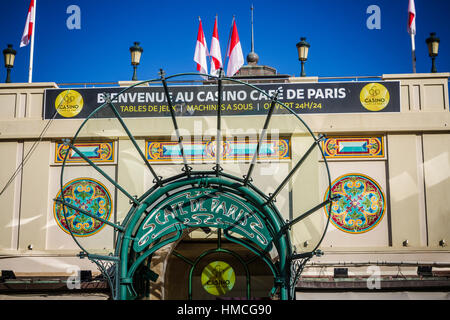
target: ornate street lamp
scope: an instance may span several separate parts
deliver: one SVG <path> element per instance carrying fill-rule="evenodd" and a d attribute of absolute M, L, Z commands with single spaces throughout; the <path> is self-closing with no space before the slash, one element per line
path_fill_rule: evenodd
<path fill-rule="evenodd" d="M 143 48 L 139 46 L 139 42 L 134 42 L 134 46 L 130 47 L 131 59 L 131 63 L 134 69 L 132 80 L 135 81 L 137 80 L 137 72 L 136 74 L 137 66 L 139 65 L 141 57 L 142 51 L 143 53 Z"/>
<path fill-rule="evenodd" d="M 14 65 L 15 55 L 16 57 L 16 51 L 12 48 L 12 44 L 8 44 L 6 49 L 3 50 L 3 51 L 5 66 L 7 69 L 7 76 L 5 81 L 6 83 L 10 83 L 11 81 L 10 77 L 11 69 Z"/>
<path fill-rule="evenodd" d="M 431 32 L 433 33 L 430 33 L 430 37 L 426 39 L 427 47 L 428 45 L 429 56 L 431 57 L 432 61 L 432 67 L 431 71 L 432 73 L 436 73 L 437 71 L 435 64 L 435 59 L 438 54 L 440 39 L 436 37 L 436 33 L 435 32 Z"/>
<path fill-rule="evenodd" d="M 299 60 L 301 61 L 301 76 L 304 77 L 306 76 L 304 69 L 304 63 L 307 59 L 308 57 L 308 53 L 310 46 L 311 45 L 307 42 L 305 37 L 302 37 L 300 42 L 296 44 L 296 48 L 297 46 Z"/>

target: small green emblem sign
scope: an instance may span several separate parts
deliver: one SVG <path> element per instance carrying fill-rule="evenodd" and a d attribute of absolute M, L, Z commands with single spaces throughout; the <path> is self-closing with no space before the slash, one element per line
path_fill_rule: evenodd
<path fill-rule="evenodd" d="M 196 188 L 180 192 L 171 196 L 152 209 L 139 227 L 133 247 L 136 252 L 140 252 L 151 243 L 172 232 L 186 228 L 205 227 L 220 228 L 240 235 L 253 242 L 264 250 L 270 250 L 272 243 L 272 237 L 265 224 L 261 219 L 261 215 L 258 210 L 250 203 L 245 201 L 231 193 L 225 192 L 210 188 Z"/>

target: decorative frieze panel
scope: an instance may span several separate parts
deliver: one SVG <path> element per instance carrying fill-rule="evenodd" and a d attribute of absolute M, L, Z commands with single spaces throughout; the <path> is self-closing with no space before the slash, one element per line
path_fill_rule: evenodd
<path fill-rule="evenodd" d="M 148 160 L 152 162 L 179 162 L 183 160 L 178 143 L 177 141 L 149 140 L 146 143 L 146 155 Z M 222 160 L 251 160 L 259 142 L 256 140 L 241 141 L 235 140 L 222 141 Z M 186 158 L 190 161 L 203 161 L 207 162 L 216 160 L 216 140 L 205 140 L 203 141 L 183 141 L 183 147 Z M 258 160 L 288 160 L 291 158 L 290 145 L 290 139 L 286 138 L 263 140 L 259 151 Z"/>
<path fill-rule="evenodd" d="M 322 143 L 322 147 L 324 151 L 324 154 L 327 159 L 366 159 L 376 159 L 385 158 L 385 148 L 384 137 L 380 135 L 381 136 L 360 137 L 327 137 Z"/>
<path fill-rule="evenodd" d="M 98 163 L 112 163 L 115 161 L 115 157 L 114 142 L 80 142 L 78 143 L 74 143 L 74 146 L 80 151 L 89 159 L 93 162 Z M 62 164 L 69 148 L 69 147 L 61 143 L 55 143 L 55 164 Z M 77 153 L 73 150 L 71 150 L 67 157 L 66 163 L 86 163 L 86 161 Z"/>

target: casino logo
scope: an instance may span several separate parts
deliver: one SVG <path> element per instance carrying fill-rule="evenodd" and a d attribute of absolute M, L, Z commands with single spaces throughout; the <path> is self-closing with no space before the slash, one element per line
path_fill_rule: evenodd
<path fill-rule="evenodd" d="M 201 282 L 205 290 L 209 293 L 213 295 L 218 296 L 223 295 L 232 290 L 234 286 L 235 282 L 235 273 L 232 267 L 228 263 L 221 261 L 214 261 L 207 265 L 203 270 L 201 277 Z"/>
<path fill-rule="evenodd" d="M 379 83 L 370 83 L 364 86 L 360 93 L 360 99 L 361 103 L 367 110 L 372 111 L 380 111 L 384 109 L 388 105 L 390 98 L 389 92 L 385 86 Z"/>
<path fill-rule="evenodd" d="M 55 100 L 55 107 L 58 113 L 62 116 L 68 118 L 74 117 L 80 113 L 83 107 L 84 103 L 83 99 L 80 93 L 74 90 L 65 90 L 59 94 Z"/>

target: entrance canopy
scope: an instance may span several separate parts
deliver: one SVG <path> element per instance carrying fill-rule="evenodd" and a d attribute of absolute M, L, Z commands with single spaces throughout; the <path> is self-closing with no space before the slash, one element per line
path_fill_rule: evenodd
<path fill-rule="evenodd" d="M 113 96 L 105 94 L 102 98 L 104 102 L 87 116 L 72 139 L 64 140 L 65 151 L 61 174 L 61 191 L 55 200 L 62 208 L 68 231 L 82 250 L 81 257 L 87 257 L 97 264 L 109 281 L 115 299 L 132 299 L 136 297 L 133 287 L 136 281 L 136 272 L 143 264 L 148 264 L 156 250 L 181 239 L 184 230 L 196 228 L 216 228 L 228 240 L 243 246 L 252 252 L 269 266 L 274 278 L 274 288 L 278 290 L 281 299 L 293 299 L 295 285 L 305 263 L 318 252 L 323 235 L 313 249 L 307 252 L 297 253 L 291 242 L 293 225 L 332 203 L 331 191 L 316 204 L 306 207 L 301 214 L 286 219 L 280 212 L 275 202 L 281 191 L 290 185 L 295 174 L 307 161 L 317 163 L 317 159 L 309 160 L 310 155 L 322 157 L 328 184 L 332 184 L 321 144 L 322 136 L 317 137 L 293 110 L 278 99 L 280 92 L 267 92 L 257 86 L 232 78 L 210 77 L 211 82 L 206 85 L 208 92 L 216 91 L 217 104 L 215 109 L 217 124 L 214 138 L 209 146 L 215 166 L 210 170 L 195 170 L 186 153 L 183 135 L 177 120 L 178 103 L 168 84 L 169 79 L 182 76 L 199 76 L 199 74 L 180 74 L 168 77 L 161 71 L 160 78 L 139 83 L 124 89 Z M 167 109 L 174 128 L 167 128 L 166 136 L 171 136 L 178 148 L 177 161 L 181 161 L 182 172 L 165 178 L 161 177 L 134 134 L 118 110 L 119 98 L 139 85 L 161 83 Z M 245 174 L 241 177 L 225 172 L 222 123 L 223 98 L 227 96 L 222 94 L 229 83 L 236 83 L 258 93 L 264 103 L 265 120 L 261 130 L 256 131 L 256 146 L 247 160 L 248 165 Z M 129 138 L 129 145 L 133 147 L 153 181 L 153 185 L 140 196 L 136 196 L 97 164 L 81 150 L 77 142 L 83 140 L 83 130 L 89 130 L 88 122 L 92 120 L 96 126 L 106 117 L 111 119 L 103 130 L 110 136 L 119 135 L 117 130 L 111 127 L 113 120 L 120 125 L 125 137 Z M 270 134 L 270 124 L 273 115 L 291 123 L 294 119 L 303 129 L 302 136 L 308 136 L 311 141 L 295 161 L 277 186 L 273 186 L 273 192 L 267 193 L 258 188 L 253 181 L 259 156 L 263 151 L 262 146 Z M 115 188 L 122 197 L 128 198 L 131 205 L 128 213 L 120 223 L 110 221 L 95 211 L 97 207 L 68 201 L 64 177 L 67 159 L 74 156 L 86 163 Z M 115 232 L 115 252 L 108 256 L 90 253 L 82 244 L 83 240 L 74 233 L 68 220 L 68 211 L 73 216 L 74 209 L 81 216 L 88 217 L 100 223 L 113 228 Z M 151 270 L 147 270 L 147 278 L 156 278 Z M 327 219 L 324 232 L 329 224 Z M 250 122 L 240 122 L 250 126 Z M 127 157 L 126 153 L 118 157 Z"/>

